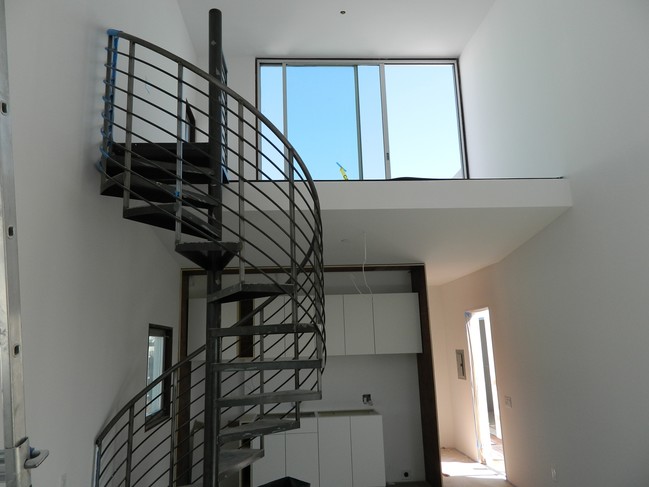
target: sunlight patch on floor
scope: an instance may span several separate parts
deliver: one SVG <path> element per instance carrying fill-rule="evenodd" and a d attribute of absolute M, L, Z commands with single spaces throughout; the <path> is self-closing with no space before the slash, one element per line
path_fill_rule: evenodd
<path fill-rule="evenodd" d="M 480 478 L 499 479 L 505 479 L 504 475 L 488 468 L 489 467 L 476 463 L 468 463 L 460 461 L 442 461 L 442 472 L 450 477 L 457 476 Z"/>
<path fill-rule="evenodd" d="M 505 475 L 474 461 L 457 450 L 442 448 L 441 453 L 441 463 L 445 487 L 472 487 L 477 486 L 501 487 L 512 486 L 507 481 Z"/>

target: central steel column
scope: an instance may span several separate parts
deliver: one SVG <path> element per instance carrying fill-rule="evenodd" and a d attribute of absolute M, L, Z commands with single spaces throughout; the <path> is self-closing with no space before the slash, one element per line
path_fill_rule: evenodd
<path fill-rule="evenodd" d="M 216 401 L 220 396 L 220 376 L 213 366 L 221 360 L 221 349 L 218 338 L 215 333 L 221 326 L 221 303 L 207 303 L 206 332 L 206 380 L 205 403 L 204 474 L 203 483 L 204 487 L 217 487 L 219 474 L 219 456 L 218 433 L 221 427 L 219 410 L 216 406 Z M 209 196 L 220 203 L 222 199 L 223 169 L 225 163 L 223 138 L 225 117 L 223 111 L 222 90 L 210 83 L 209 92 L 209 145 L 210 167 L 216 179 L 209 185 Z M 222 31 L 221 12 L 215 8 L 209 11 L 209 74 L 216 77 L 219 81 L 223 81 L 222 42 Z M 218 253 L 212 252 L 210 267 L 207 273 L 207 296 L 221 289 L 222 271 L 218 263 Z M 222 208 L 220 204 L 209 211 L 209 224 L 217 230 L 216 234 L 221 235 Z"/>

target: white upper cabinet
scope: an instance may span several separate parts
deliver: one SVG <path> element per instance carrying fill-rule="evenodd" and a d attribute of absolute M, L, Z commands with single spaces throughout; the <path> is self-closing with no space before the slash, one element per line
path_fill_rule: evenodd
<path fill-rule="evenodd" d="M 374 325 L 376 353 L 381 354 L 412 353 L 421 353 L 422 349 L 418 295 L 414 293 L 396 293 L 392 294 L 384 294 L 375 296 L 374 303 Z"/>
<path fill-rule="evenodd" d="M 326 342 L 327 352 L 329 356 L 336 356 L 345 355 L 345 327 L 344 314 L 343 295 L 327 295 L 325 299 L 326 338 Z"/>
<path fill-rule="evenodd" d="M 344 296 L 343 300 L 344 306 L 345 337 L 346 355 L 366 355 L 375 353 L 372 299 L 371 295 L 353 294 Z"/>
<path fill-rule="evenodd" d="M 327 295 L 325 304 L 326 318 L 327 350 L 328 356 L 347 355 L 422 353 L 420 318 L 418 295 L 414 293 L 387 293 L 385 294 L 373 294 Z"/>

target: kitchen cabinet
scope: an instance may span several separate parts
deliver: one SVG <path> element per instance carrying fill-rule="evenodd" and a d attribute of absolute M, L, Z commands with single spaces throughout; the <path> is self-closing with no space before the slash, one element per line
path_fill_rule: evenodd
<path fill-rule="evenodd" d="M 336 356 L 345 355 L 345 327 L 344 314 L 343 295 L 327 295 L 325 299 L 326 334 L 327 340 L 326 344 L 328 356 Z"/>
<path fill-rule="evenodd" d="M 345 349 L 346 355 L 366 355 L 375 353 L 374 340 L 373 310 L 372 303 L 372 295 L 358 294 L 344 295 L 343 299 L 345 330 Z"/>
<path fill-rule="evenodd" d="M 253 464 L 251 484 L 254 487 L 285 477 L 286 471 L 286 447 L 285 436 L 282 432 L 275 434 L 264 436 L 264 456 Z M 253 448 L 259 448 L 259 438 L 253 442 Z"/>
<path fill-rule="evenodd" d="M 263 458 L 252 465 L 252 487 L 257 487 L 271 481 L 290 476 L 310 483 L 312 487 L 385 487 L 385 466 L 383 438 L 382 416 L 372 411 L 356 410 L 350 411 L 317 412 L 301 419 L 301 428 L 271 435 L 265 437 L 265 454 Z M 259 448 L 259 439 L 253 441 L 253 448 Z"/>
<path fill-rule="evenodd" d="M 384 460 L 384 449 L 382 419 L 381 415 L 359 415 L 350 417 L 351 439 L 351 454 L 353 461 L 353 487 L 384 487 L 386 483 Z"/>
<path fill-rule="evenodd" d="M 377 294 L 373 301 L 375 352 L 379 354 L 402 353 L 422 353 L 418 294 L 414 293 Z"/>
<path fill-rule="evenodd" d="M 301 428 L 294 430 L 290 430 L 285 433 L 286 465 L 286 476 L 296 478 L 310 483 L 312 487 L 319 487 L 320 483 L 318 448 L 318 433 L 317 422 L 315 418 L 301 418 Z"/>
<path fill-rule="evenodd" d="M 352 355 L 421 353 L 422 349 L 418 294 L 414 293 L 385 293 L 377 294 L 327 295 L 325 303 L 326 316 L 327 350 L 329 356 Z"/>
<path fill-rule="evenodd" d="M 336 417 L 330 417 L 318 418 L 319 426 L 318 442 L 320 467 L 320 485 L 325 486 L 352 487 L 352 456 L 350 434 L 350 420 L 348 416 L 338 416 Z"/>
<path fill-rule="evenodd" d="M 315 418 L 301 418 L 301 428 L 266 436 L 264 442 L 264 457 L 253 464 L 252 469 L 252 486 L 255 487 L 288 476 L 296 478 L 310 483 L 312 487 L 319 487 L 318 435 L 317 430 L 317 423 Z M 259 448 L 259 438 L 252 443 L 254 448 Z"/>

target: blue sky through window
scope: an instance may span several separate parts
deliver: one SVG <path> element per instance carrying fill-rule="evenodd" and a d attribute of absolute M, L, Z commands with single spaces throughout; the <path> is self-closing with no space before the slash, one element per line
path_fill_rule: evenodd
<path fill-rule="evenodd" d="M 349 179 L 386 179 L 386 147 L 383 134 L 388 133 L 390 157 L 390 177 L 447 178 L 463 177 L 461 143 L 459 133 L 454 64 L 384 64 L 385 106 L 382 102 L 380 64 L 371 63 L 355 65 L 285 65 L 260 65 L 261 110 L 288 138 L 305 162 L 314 180 L 342 180 L 339 164 L 343 166 Z M 281 176 L 273 164 L 283 168 L 283 154 L 278 154 L 262 162 L 263 179 L 276 179 Z M 284 128 L 284 108 L 288 125 Z M 264 148 L 271 147 L 269 142 L 263 142 Z M 286 100 L 284 100 L 284 80 L 286 84 Z M 263 132 L 272 142 L 273 137 Z"/>

